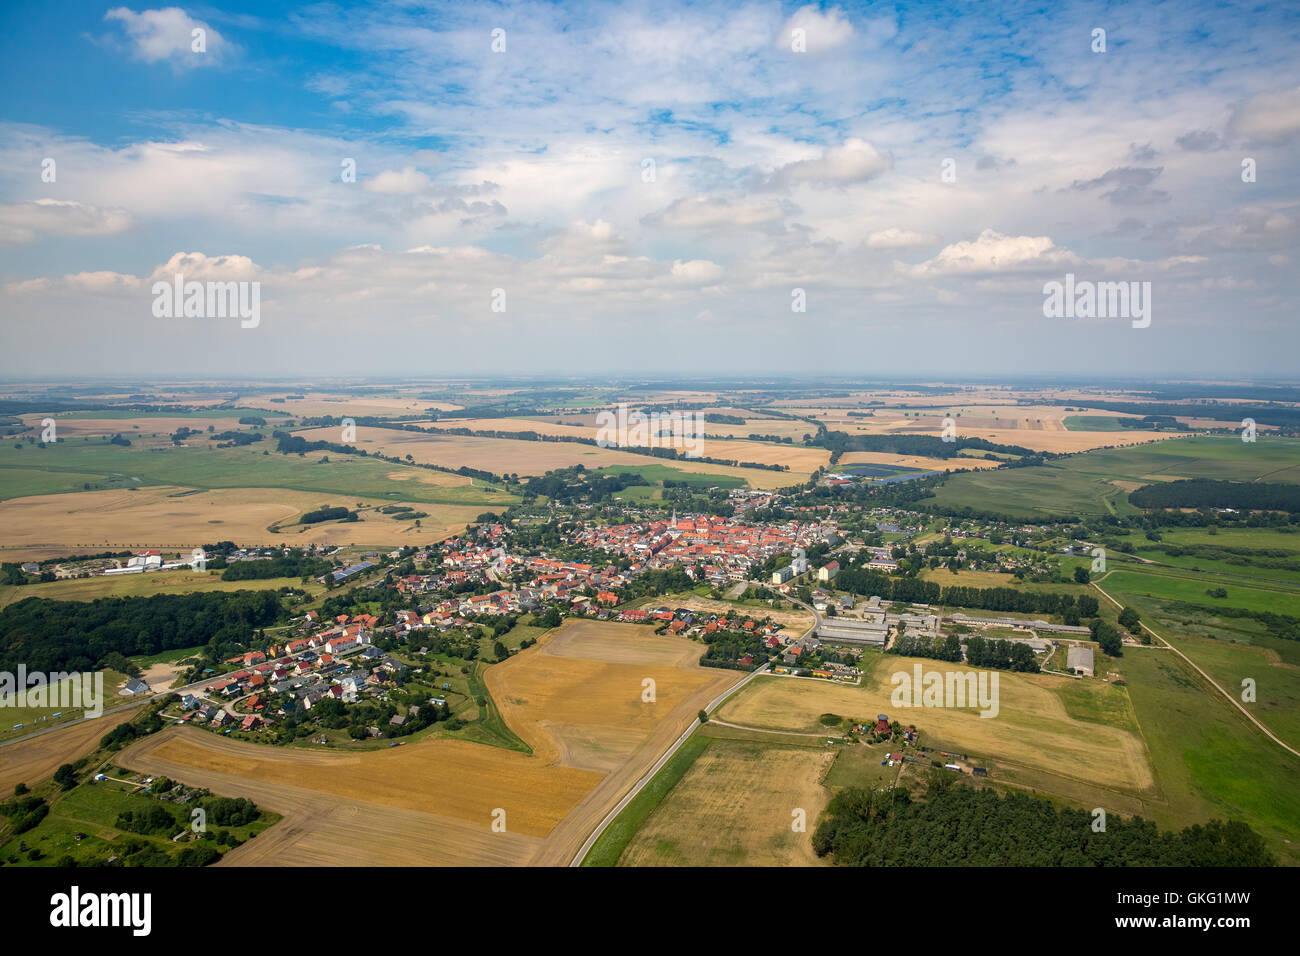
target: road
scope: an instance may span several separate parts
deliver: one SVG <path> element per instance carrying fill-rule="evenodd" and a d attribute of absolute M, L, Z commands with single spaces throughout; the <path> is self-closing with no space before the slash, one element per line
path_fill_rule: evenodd
<path fill-rule="evenodd" d="M 674 743 L 636 783 L 606 816 L 588 838 L 570 863 L 571 868 L 579 866 L 608 826 L 644 788 L 689 738 L 701 724 L 698 717 Z M 749 674 L 736 684 L 725 690 L 705 708 L 706 713 L 712 711 L 726 699 L 741 689 L 756 677 L 767 671 L 770 661 Z"/>
<path fill-rule="evenodd" d="M 1259 720 L 1235 697 L 1218 684 L 1213 678 L 1181 651 L 1148 626 L 1145 622 L 1140 622 L 1140 626 L 1160 642 L 1161 646 L 1170 650 L 1181 658 L 1205 680 L 1271 740 L 1295 756 L 1300 757 L 1300 752 L 1275 735 L 1268 727 Z M 1092 581 L 1092 585 L 1108 600 L 1117 607 L 1123 606 L 1107 593 L 1098 582 Z"/>

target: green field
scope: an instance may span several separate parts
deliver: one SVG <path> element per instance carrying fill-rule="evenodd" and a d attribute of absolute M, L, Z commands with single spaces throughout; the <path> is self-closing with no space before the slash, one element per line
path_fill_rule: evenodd
<path fill-rule="evenodd" d="M 324 592 L 324 586 L 312 579 L 304 585 L 299 578 L 281 578 L 254 580 L 222 581 L 220 571 L 196 572 L 179 569 L 178 571 L 112 576 L 104 576 L 20 585 L 0 585 L 0 608 L 29 597 L 46 598 L 56 600 L 91 601 L 106 597 L 150 596 L 155 594 L 250 590 L 276 590 L 282 587 L 290 587 L 306 591 L 313 596 Z"/>
<path fill-rule="evenodd" d="M 1127 430 L 1119 423 L 1120 419 L 1113 416 L 1072 415 L 1064 417 L 1063 422 L 1066 429 L 1072 431 L 1095 431 L 1118 432 Z"/>
<path fill-rule="evenodd" d="M 148 810 L 160 803 L 155 798 L 133 792 L 125 783 L 106 781 L 83 784 L 64 794 L 57 793 L 48 798 L 53 801 L 48 815 L 34 828 L 10 840 L 0 848 L 0 861 L 50 867 L 66 855 L 78 863 L 101 863 L 124 849 L 129 842 L 146 844 L 158 851 L 173 856 L 192 843 L 171 841 L 173 834 L 143 835 L 116 829 L 117 820 L 123 812 Z M 264 810 L 258 820 L 246 826 L 222 828 L 241 843 L 263 831 L 280 818 Z M 189 818 L 189 810 L 184 806 L 162 803 L 179 817 Z M 37 860 L 29 858 L 33 850 L 40 854 Z"/>
<path fill-rule="evenodd" d="M 1132 598 L 1143 596 L 1167 602 L 1181 602 L 1209 607 L 1226 607 L 1296 616 L 1300 616 L 1300 591 L 1283 586 L 1269 587 L 1262 584 L 1228 580 L 1204 573 L 1186 572 L 1170 569 L 1127 569 L 1113 570 L 1101 582 L 1106 591 L 1122 601 L 1122 595 Z M 1221 587 L 1228 593 L 1225 598 L 1212 598 L 1206 594 L 1207 589 Z"/>
<path fill-rule="evenodd" d="M 0 740 L 7 740 L 81 719 L 85 715 L 86 707 L 44 706 L 28 706 L 34 699 L 29 688 L 27 696 L 16 694 L 11 697 L 0 698 Z M 105 670 L 103 680 L 103 698 L 101 706 L 105 710 L 118 706 L 126 699 L 118 696 L 118 692 L 128 679 L 126 675 L 112 670 Z M 60 681 L 56 689 L 50 689 L 47 693 L 56 694 L 63 693 L 63 686 L 67 681 Z M 70 685 L 65 693 L 72 694 Z"/>
<path fill-rule="evenodd" d="M 661 464 L 648 464 L 650 465 L 616 466 L 590 470 L 592 475 L 615 476 L 626 473 L 632 473 L 640 476 L 652 484 L 660 484 L 665 480 L 684 482 L 699 489 L 714 487 L 730 489 L 744 487 L 748 484 L 740 477 L 692 472 Z M 636 491 L 634 487 L 618 492 L 619 495 L 628 495 Z M 684 467 L 689 466 L 689 462 L 682 462 Z"/>
<path fill-rule="evenodd" d="M 1264 836 L 1282 863 L 1300 866 L 1300 789 L 1295 786 L 1300 760 L 1276 745 L 1206 686 L 1185 663 L 1168 651 L 1133 649 L 1125 654 L 1123 666 L 1129 692 L 1148 747 L 1160 797 L 1149 803 L 1149 813 L 1163 827 L 1182 827 L 1216 817 L 1243 819 Z"/>
<path fill-rule="evenodd" d="M 303 457 L 270 452 L 265 443 L 237 448 L 109 445 L 104 439 L 73 439 L 48 446 L 0 444 L 0 500 L 29 495 L 74 492 L 90 489 L 173 485 L 202 489 L 241 488 L 279 488 L 353 497 L 396 498 L 404 501 L 449 504 L 505 506 L 518 499 L 498 488 L 477 480 L 471 485 L 435 485 L 418 480 L 428 471 L 415 466 L 358 457 L 313 453 Z M 388 476 L 395 472 L 410 473 L 410 480 L 395 481 Z"/>
<path fill-rule="evenodd" d="M 1073 513 L 1083 515 L 1134 514 L 1140 511 L 1127 502 L 1127 492 L 1113 481 L 1146 483 L 1184 478 L 1205 478 L 1250 481 L 1263 480 L 1300 482 L 1300 439 L 1266 438 L 1247 444 L 1234 437 L 1187 437 L 1116 449 L 1105 449 L 1062 458 L 1037 467 L 988 470 L 951 476 L 936 492 L 936 500 L 941 506 L 1030 518 Z"/>

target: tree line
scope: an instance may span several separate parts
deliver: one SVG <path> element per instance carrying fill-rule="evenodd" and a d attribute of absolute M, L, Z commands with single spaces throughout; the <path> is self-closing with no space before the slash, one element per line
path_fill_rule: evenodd
<path fill-rule="evenodd" d="M 907 788 L 874 791 L 856 787 L 842 791 L 830 801 L 826 816 L 813 835 L 813 847 L 819 856 L 831 855 L 837 864 L 855 866 L 1162 866 L 1174 867 L 1268 866 L 1277 864 L 1260 836 L 1244 822 L 1214 820 L 1172 832 L 1160 832 L 1152 821 L 1108 815 L 1104 832 L 1093 832 L 1093 814 L 1077 808 L 1058 808 L 1045 799 L 1021 793 L 998 794 L 996 790 L 960 784 L 935 774 L 923 801 L 914 799 Z"/>

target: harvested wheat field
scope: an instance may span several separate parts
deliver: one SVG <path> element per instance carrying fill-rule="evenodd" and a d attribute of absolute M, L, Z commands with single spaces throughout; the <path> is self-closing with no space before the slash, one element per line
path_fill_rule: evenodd
<path fill-rule="evenodd" d="M 542 644 L 531 662 L 521 654 L 487 672 L 487 684 L 509 725 L 534 748 L 537 757 L 602 770 L 607 776 L 552 833 L 534 862 L 546 865 L 567 865 L 596 825 L 695 719 L 697 712 L 742 678 L 739 672 L 699 667 L 702 646 L 686 639 L 655 635 L 648 627 L 587 621 L 569 621 Z M 654 680 L 654 703 L 641 701 L 646 678 Z"/>
<path fill-rule="evenodd" d="M 465 466 L 498 474 L 540 475 L 552 470 L 582 464 L 585 468 L 665 466 L 688 472 L 738 477 L 757 488 L 776 488 L 807 480 L 816 464 L 804 471 L 781 472 L 716 465 L 693 461 L 675 461 L 574 442 L 550 442 L 421 433 L 370 427 L 357 427 L 356 439 L 349 444 L 373 453 L 382 450 L 385 455 L 412 456 L 417 463 L 453 468 Z M 750 442 L 706 442 L 702 453 L 706 456 L 765 463 L 768 459 L 793 466 L 817 459 L 824 463 L 830 453 L 820 449 L 804 450 L 803 458 L 784 460 L 772 453 L 784 450 L 779 446 Z M 321 428 L 295 433 L 307 440 L 337 440 L 338 428 Z M 752 449 L 766 449 L 761 456 L 750 456 Z M 504 430 L 500 420 L 494 420 L 496 428 Z"/>
<path fill-rule="evenodd" d="M 286 819 L 226 860 L 230 864 L 262 865 L 399 862 L 441 865 L 517 863 L 568 863 L 588 834 L 628 788 L 690 724 L 696 712 L 739 678 L 737 673 L 699 668 L 700 646 L 681 639 L 656 637 L 645 627 L 570 620 L 535 646 L 486 671 L 487 684 L 510 727 L 535 748 L 534 756 L 453 739 L 427 739 L 384 750 L 346 753 L 281 748 L 234 741 L 192 728 L 172 728 L 124 750 L 118 762 L 140 772 L 159 773 L 230 796 L 248 796 Z M 657 705 L 641 703 L 642 681 L 646 676 L 657 680 Z M 505 810 L 506 833 L 492 832 L 493 812 Z M 357 846 L 373 836 L 380 844 L 360 851 Z"/>
<path fill-rule="evenodd" d="M 1001 463 L 986 459 L 961 456 L 945 459 L 893 454 L 878 452 L 846 452 L 835 467 L 857 464 L 879 464 L 900 466 L 919 469 L 926 471 L 949 471 L 959 469 L 975 469 L 996 468 Z M 836 468 L 830 468 L 833 473 Z"/>
<path fill-rule="evenodd" d="M 131 707 L 22 740 L 0 746 L 0 794 L 11 795 L 17 783 L 34 784 L 52 775 L 60 765 L 71 762 L 93 751 L 102 737 L 119 725 L 135 716 L 140 708 Z"/>
<path fill-rule="evenodd" d="M 244 396 L 240 404 L 272 410 L 276 413 L 307 417 L 325 416 L 340 417 L 389 417 L 423 412 L 431 408 L 441 411 L 452 411 L 460 406 L 444 402 L 419 400 L 414 394 L 409 396 L 399 395 L 375 396 L 307 391 L 303 398 L 288 398 L 284 392 Z"/>
<path fill-rule="evenodd" d="M 957 670 L 934 661 L 900 657 L 882 657 L 873 675 L 859 687 L 796 678 L 766 677 L 755 680 L 720 709 L 719 719 L 754 727 L 807 732 L 819 730 L 818 716 L 827 712 L 862 720 L 883 713 L 916 726 L 925 734 L 993 760 L 1134 793 L 1153 788 L 1152 773 L 1144 742 L 1133 730 L 1070 718 L 1056 689 L 1069 681 L 1068 677 L 999 673 L 999 714 L 983 719 L 975 709 L 940 708 L 898 708 L 891 705 L 891 674 L 899 670 L 912 675 L 914 664 L 921 663 L 923 672 Z"/>
<path fill-rule="evenodd" d="M 224 417 L 201 417 L 177 415 L 173 416 L 144 416 L 128 418 L 82 418 L 53 416 L 58 438 L 69 438 L 121 435 L 134 441 L 142 436 L 167 436 L 183 427 L 204 430 L 210 425 L 214 426 L 217 432 L 230 431 L 249 431 L 249 427 L 238 424 L 238 416 Z M 23 422 L 38 433 L 42 430 L 43 415 L 23 415 Z M 267 419 L 272 424 L 277 424 L 276 419 Z"/>
<path fill-rule="evenodd" d="M 619 866 L 797 866 L 830 865 L 812 851 L 811 838 L 817 820 L 829 800 L 830 792 L 819 783 L 835 758 L 834 752 L 809 748 L 775 746 L 736 740 L 713 739 L 637 832 L 618 860 Z M 805 832 L 794 831 L 794 810 L 804 811 Z"/>
<path fill-rule="evenodd" d="M 364 521 L 288 528 L 283 534 L 268 530 L 274 525 L 291 524 L 298 515 L 322 506 L 323 494 L 270 488 L 215 489 L 174 497 L 181 487 L 153 486 L 130 490 L 120 489 L 22 497 L 0 501 L 0 543 L 8 561 L 51 554 L 62 555 L 90 548 L 101 550 L 150 547 L 187 550 L 206 541 L 229 539 L 245 545 L 309 544 L 393 546 L 439 539 L 459 532 L 483 510 L 481 506 L 435 504 L 350 498 L 372 507 L 405 503 L 428 514 L 417 529 L 411 521 L 400 521 L 368 511 Z"/>

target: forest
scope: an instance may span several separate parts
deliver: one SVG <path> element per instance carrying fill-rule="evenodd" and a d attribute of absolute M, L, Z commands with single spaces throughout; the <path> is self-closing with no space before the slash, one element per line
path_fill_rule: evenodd
<path fill-rule="evenodd" d="M 855 866 L 1114 866 L 1231 867 L 1276 865 L 1261 837 L 1244 822 L 1217 820 L 1171 832 L 1160 832 L 1153 822 L 1110 814 L 1104 820 L 1104 832 L 1094 831 L 1094 815 L 1082 809 L 1056 807 L 1048 800 L 1022 793 L 998 794 L 995 790 L 964 785 L 934 771 L 923 800 L 914 798 L 906 786 L 888 790 L 869 790 L 852 786 L 833 797 L 813 837 L 813 848 L 819 856 L 831 855 L 836 864 Z"/>

